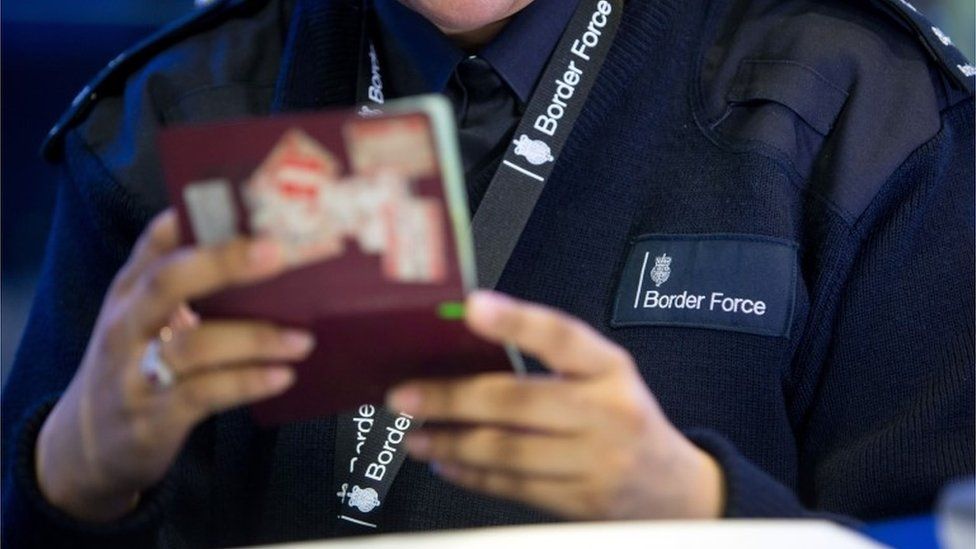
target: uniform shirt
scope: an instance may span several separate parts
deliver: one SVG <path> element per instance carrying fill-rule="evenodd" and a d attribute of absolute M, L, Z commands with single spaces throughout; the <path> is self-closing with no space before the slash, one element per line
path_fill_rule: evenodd
<path fill-rule="evenodd" d="M 898 0 L 627 0 L 620 28 L 597 81 L 497 288 L 506 293 L 559 308 L 586 322 L 631 353 L 642 377 L 674 425 L 721 464 L 725 483 L 725 517 L 842 516 L 864 520 L 928 512 L 941 485 L 974 469 L 974 213 L 973 99 L 966 60 L 948 62 L 951 47 L 940 40 L 918 41 L 934 31 Z M 119 61 L 77 100 L 46 149 L 64 169 L 49 249 L 35 304 L 2 397 L 4 547 L 187 547 L 228 546 L 336 536 L 339 502 L 332 477 L 335 422 L 329 418 L 260 430 L 243 409 L 210 419 L 193 432 L 172 469 L 131 514 L 104 526 L 80 523 L 52 508 L 39 493 L 33 469 L 36 433 L 81 360 L 106 289 L 148 220 L 167 205 L 154 140 L 160 126 L 355 104 L 362 12 L 347 0 L 228 0 L 169 30 Z M 534 509 L 458 489 L 440 480 L 424 465 L 407 460 L 386 498 L 380 531 L 423 530 L 556 520 Z M 715 292 L 732 298 L 709 312 Z M 734 297 L 767 299 L 767 309 Z"/>
<path fill-rule="evenodd" d="M 389 76 L 387 88 L 397 97 L 427 93 L 444 93 L 454 106 L 458 122 L 461 151 L 466 177 L 470 209 L 475 210 L 499 164 L 544 67 L 576 7 L 578 0 L 536 0 L 513 17 L 493 40 L 476 52 L 464 52 L 426 19 L 398 2 L 375 2 L 374 7 L 381 31 L 380 54 L 384 70 Z"/>

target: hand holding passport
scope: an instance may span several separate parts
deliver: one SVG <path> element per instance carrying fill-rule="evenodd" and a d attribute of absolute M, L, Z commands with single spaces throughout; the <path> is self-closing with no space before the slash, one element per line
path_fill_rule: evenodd
<path fill-rule="evenodd" d="M 259 422 L 277 423 L 335 413 L 368 402 L 381 402 L 386 389 L 407 378 L 456 376 L 511 368 L 510 353 L 473 336 L 461 321 L 463 296 L 475 287 L 474 258 L 452 111 L 443 99 L 427 96 L 390 103 L 381 114 L 365 116 L 354 111 L 294 115 L 168 129 L 159 137 L 164 172 L 185 242 L 207 246 L 242 235 L 267 236 L 280 242 L 293 269 L 270 281 L 223 291 L 191 305 L 202 317 L 213 319 L 257 319 L 310 330 L 316 335 L 317 348 L 306 361 L 296 366 L 297 381 L 289 392 L 252 408 Z"/>

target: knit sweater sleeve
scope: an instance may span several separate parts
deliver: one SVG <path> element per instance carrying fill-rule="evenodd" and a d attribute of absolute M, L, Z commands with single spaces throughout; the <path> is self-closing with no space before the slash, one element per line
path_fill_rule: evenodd
<path fill-rule="evenodd" d="M 727 517 L 809 516 L 813 512 L 868 519 L 930 512 L 939 488 L 955 477 L 972 474 L 974 465 L 974 218 L 973 102 L 971 98 L 944 113 L 941 132 L 906 159 L 853 229 L 861 243 L 842 289 L 833 321 L 827 357 L 804 413 L 796 422 L 799 468 L 796 493 L 771 477 L 741 454 L 721 434 L 706 430 L 686 433 L 695 443 L 715 456 L 725 471 Z"/>
<path fill-rule="evenodd" d="M 34 451 L 37 435 L 49 411 L 68 385 L 80 363 L 105 293 L 114 275 L 125 259 L 140 222 L 140 215 L 118 186 L 90 155 L 74 155 L 67 164 L 59 188 L 56 208 L 44 266 L 28 322 L 3 393 L 2 403 L 3 445 L 3 546 L 8 547 L 138 547 L 150 545 L 166 499 L 164 490 L 154 490 L 146 493 L 137 509 L 118 521 L 108 524 L 88 524 L 75 520 L 47 503 L 38 488 L 34 467 Z"/>

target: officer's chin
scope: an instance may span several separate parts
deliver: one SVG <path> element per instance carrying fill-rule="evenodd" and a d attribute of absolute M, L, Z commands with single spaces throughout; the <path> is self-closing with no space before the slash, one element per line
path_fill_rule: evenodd
<path fill-rule="evenodd" d="M 529 4 L 534 0 L 399 0 L 405 5 L 423 16 L 446 34 L 457 34 L 470 32 L 509 18 Z"/>

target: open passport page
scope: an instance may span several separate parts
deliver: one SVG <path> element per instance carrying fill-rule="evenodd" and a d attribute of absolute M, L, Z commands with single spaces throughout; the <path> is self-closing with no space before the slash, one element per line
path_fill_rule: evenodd
<path fill-rule="evenodd" d="M 164 174 L 186 243 L 213 245 L 241 235 L 268 235 L 281 242 L 294 269 L 270 281 L 223 291 L 191 305 L 205 319 L 259 319 L 312 330 L 318 342 L 307 362 L 296 365 L 297 381 L 286 394 L 252 407 L 257 420 L 268 425 L 346 411 L 366 402 L 381 403 L 386 390 L 398 382 L 413 378 L 456 376 L 510 368 L 520 363 L 517 354 L 474 337 L 464 326 L 462 300 L 476 285 L 474 255 L 453 111 L 442 97 L 422 96 L 388 103 L 381 113 L 354 110 L 288 115 L 165 129 L 159 139 Z"/>

